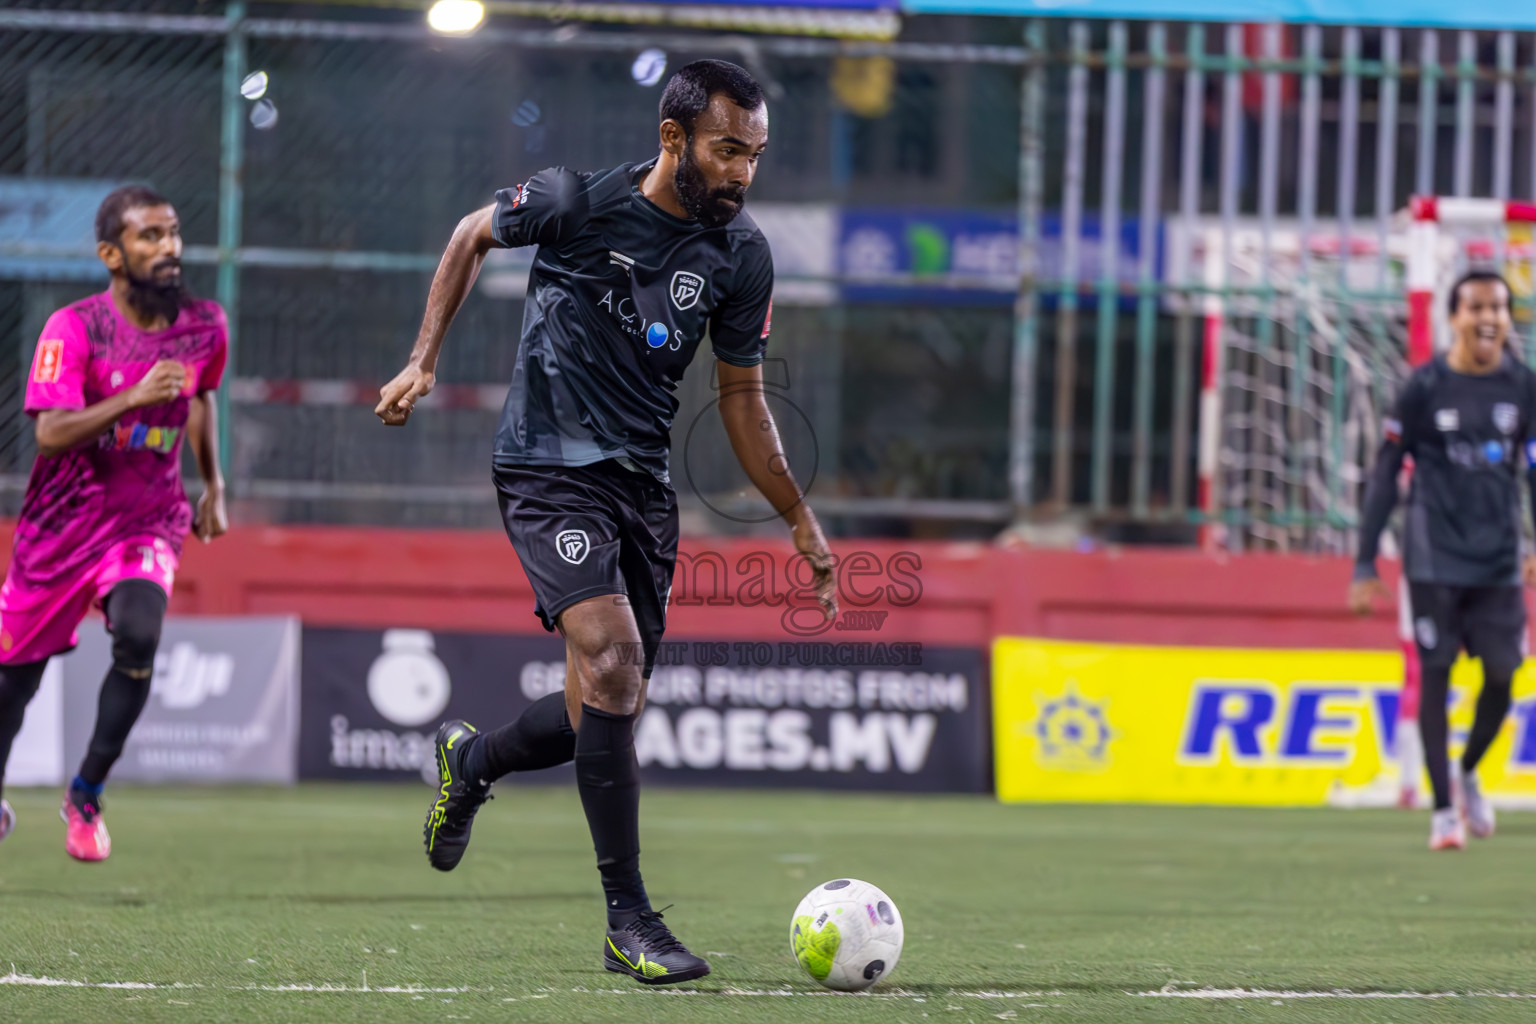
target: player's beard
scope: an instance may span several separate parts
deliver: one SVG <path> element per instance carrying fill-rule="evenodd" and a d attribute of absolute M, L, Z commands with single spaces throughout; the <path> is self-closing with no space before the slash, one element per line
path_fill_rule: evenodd
<path fill-rule="evenodd" d="M 127 300 L 130 306 L 142 316 L 151 321 L 164 320 L 168 325 L 175 323 L 181 309 L 193 300 L 179 272 L 164 279 L 157 278 L 152 270 L 149 276 L 139 276 L 132 271 L 124 269 L 128 285 Z"/>
<path fill-rule="evenodd" d="M 713 228 L 726 225 L 742 211 L 746 199 L 745 189 L 729 186 L 710 190 L 701 168 L 693 158 L 691 138 L 679 159 L 674 178 L 674 184 L 680 204 L 687 213 L 706 227 Z"/>

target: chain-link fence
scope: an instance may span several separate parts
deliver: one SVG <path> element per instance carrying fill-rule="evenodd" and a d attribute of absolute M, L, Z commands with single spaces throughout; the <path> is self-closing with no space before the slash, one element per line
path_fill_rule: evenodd
<path fill-rule="evenodd" d="M 542 24 L 494 26 L 469 39 L 442 39 L 399 12 L 272 5 L 160 4 L 157 17 L 108 13 L 109 3 L 28 12 L 0 3 L 0 179 L 45 190 L 44 201 L 63 204 L 69 189 L 147 180 L 173 199 L 182 217 L 193 286 L 237 309 L 229 427 L 230 480 L 242 516 L 266 520 L 491 526 L 488 450 L 516 349 L 527 261 L 493 259 L 453 328 L 440 371 L 441 401 L 404 431 L 384 430 L 369 414 L 371 389 L 398 369 L 416 331 L 436 258 L 457 220 L 502 188 L 553 162 L 590 170 L 654 153 L 659 88 L 637 82 L 634 60 L 646 47 L 663 46 L 670 66 L 707 55 L 746 62 L 769 87 L 773 142 L 753 191 L 753 211 L 791 259 L 781 259 L 773 354 L 789 454 L 827 514 L 847 530 L 908 531 L 913 510 L 985 534 L 1005 523 L 1010 280 L 997 291 L 937 310 L 899 284 L 855 308 L 844 304 L 836 286 L 839 208 L 1008 208 L 1015 198 L 1017 70 L 1005 63 L 970 65 L 943 60 L 839 64 L 827 44 L 798 55 L 790 40 L 751 41 L 675 33 L 662 37 Z M 4 284 L 21 312 L 9 319 L 3 457 L 14 504 L 32 454 L 20 407 L 21 373 L 47 313 L 104 281 L 87 258 L 15 274 Z M 685 383 L 675 437 L 684 479 L 704 494 L 693 527 L 736 530 L 762 517 L 712 415 L 707 357 Z M 258 102 L 229 95 L 228 74 L 266 71 L 268 88 Z M 852 75 L 871 116 L 859 117 L 835 101 L 830 79 Z M 236 221 L 220 234 L 220 202 Z M 953 118 L 980 95 L 988 107 Z"/>
<path fill-rule="evenodd" d="M 227 421 L 231 487 L 247 520 L 494 526 L 488 450 L 517 343 L 527 256 L 495 253 L 449 336 L 436 405 L 401 432 L 383 429 L 370 414 L 373 389 L 399 367 L 415 333 L 436 259 L 456 220 L 502 188 L 553 162 L 591 170 L 654 153 L 658 88 L 644 84 L 642 52 L 661 49 L 670 67 L 710 55 L 744 62 L 768 87 L 773 133 L 750 207 L 773 242 L 779 278 L 769 372 L 792 459 L 824 518 L 839 532 L 988 536 L 1015 519 L 1074 512 L 1110 537 L 1189 541 L 1200 522 L 1226 522 L 1234 541 L 1334 549 L 1352 526 L 1353 480 L 1365 443 L 1344 444 L 1354 348 L 1396 366 L 1401 292 L 1394 278 L 1299 277 L 1333 309 L 1374 305 L 1349 345 L 1330 340 L 1269 274 L 1276 252 L 1323 237 L 1376 239 L 1357 259 L 1391 266 L 1392 215 L 1412 192 L 1535 193 L 1536 41 L 1516 34 L 908 17 L 898 42 L 858 42 L 498 19 L 467 40 L 433 36 L 415 9 L 331 4 L 0 0 L 0 339 L 15 355 L 0 364 L 0 467 L 13 509 L 33 453 L 19 393 L 38 328 L 51 310 L 102 285 L 78 216 L 115 183 L 146 180 L 171 196 L 183 218 L 192 286 L 232 307 L 236 329 Z M 683 384 L 673 455 L 692 530 L 745 530 L 763 518 L 713 416 L 707 356 Z M 1241 231 L 1254 232 L 1258 274 L 1230 271 Z M 256 101 L 239 95 L 243 77 L 264 70 L 268 91 Z"/>

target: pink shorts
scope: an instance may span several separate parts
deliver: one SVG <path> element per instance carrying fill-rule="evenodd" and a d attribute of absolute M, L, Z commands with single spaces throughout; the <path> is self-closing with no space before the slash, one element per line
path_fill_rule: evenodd
<path fill-rule="evenodd" d="M 179 561 L 169 544 L 158 537 L 142 536 L 116 543 L 92 566 L 78 573 L 45 586 L 34 586 L 7 576 L 0 590 L 0 665 L 33 662 L 74 648 L 78 642 L 77 628 L 93 606 L 97 606 L 114 586 L 125 579 L 143 579 L 157 584 L 170 596 Z"/>

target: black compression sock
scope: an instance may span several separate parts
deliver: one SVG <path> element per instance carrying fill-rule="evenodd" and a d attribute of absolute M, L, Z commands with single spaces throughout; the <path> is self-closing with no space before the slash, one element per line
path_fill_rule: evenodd
<path fill-rule="evenodd" d="M 0 779 L 2 779 L 13 741 L 22 726 L 26 707 L 38 690 L 48 659 L 38 661 L 11 665 L 0 666 Z"/>
<path fill-rule="evenodd" d="M 603 885 L 610 927 L 620 927 L 650 907 L 639 869 L 638 815 L 639 811 L 639 774 L 634 748 L 635 715 L 617 715 L 583 704 L 581 726 L 576 738 L 575 758 L 578 788 L 593 841 Z"/>
<path fill-rule="evenodd" d="M 128 735 L 147 702 L 151 687 L 151 680 L 147 672 L 142 678 L 131 675 L 115 665 L 107 673 L 100 692 L 97 718 L 94 732 L 79 771 L 80 776 L 88 785 L 101 786 L 121 753 Z"/>
<path fill-rule="evenodd" d="M 1461 761 L 1464 772 L 1469 774 L 1473 772 L 1491 744 L 1496 738 L 1510 709 L 1512 692 L 1512 673 L 1489 672 L 1485 662 L 1485 678 L 1476 706 L 1474 721 Z"/>
<path fill-rule="evenodd" d="M 1419 721 L 1426 768 L 1430 778 L 1435 810 L 1443 810 L 1452 806 L 1449 772 L 1449 758 L 1447 744 L 1447 706 L 1450 666 L 1422 664 Z"/>
<path fill-rule="evenodd" d="M 563 692 L 556 692 L 536 700 L 513 722 L 493 731 L 482 734 L 471 744 L 466 756 L 465 770 L 469 777 L 493 781 L 509 773 L 547 768 L 566 763 L 576 755 L 576 735 L 570 725 Z"/>

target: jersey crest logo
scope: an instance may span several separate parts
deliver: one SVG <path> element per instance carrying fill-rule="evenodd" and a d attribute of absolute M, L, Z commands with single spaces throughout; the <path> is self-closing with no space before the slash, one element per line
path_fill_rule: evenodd
<path fill-rule="evenodd" d="M 573 565 L 580 565 L 587 556 L 590 550 L 590 545 L 587 533 L 580 529 L 563 531 L 556 536 L 556 549 L 561 558 Z"/>
<path fill-rule="evenodd" d="M 1446 408 L 1438 410 L 1435 414 L 1435 425 L 1439 431 L 1447 432 L 1459 430 L 1459 410 L 1455 408 Z"/>
<path fill-rule="evenodd" d="M 1427 650 L 1432 650 L 1436 647 L 1438 640 L 1438 633 L 1435 619 L 1426 616 L 1417 618 L 1415 625 L 1416 636 L 1420 646 Z"/>
<path fill-rule="evenodd" d="M 1512 435 L 1518 426 L 1519 412 L 1517 407 L 1513 403 L 1501 402 L 1493 406 L 1492 415 L 1495 426 L 1505 435 Z"/>
<path fill-rule="evenodd" d="M 690 309 L 700 300 L 704 287 L 703 277 L 691 272 L 679 271 L 673 275 L 670 288 L 670 297 L 675 307 L 680 311 Z"/>
<path fill-rule="evenodd" d="M 44 339 L 39 342 L 33 375 L 34 382 L 41 384 L 57 384 L 61 376 L 63 339 Z"/>

